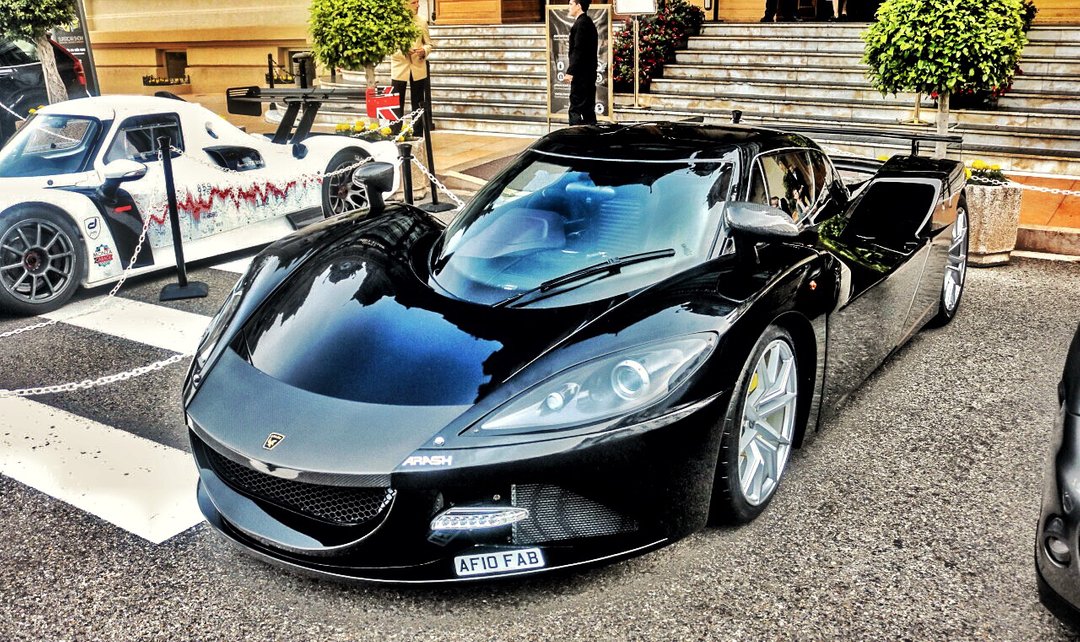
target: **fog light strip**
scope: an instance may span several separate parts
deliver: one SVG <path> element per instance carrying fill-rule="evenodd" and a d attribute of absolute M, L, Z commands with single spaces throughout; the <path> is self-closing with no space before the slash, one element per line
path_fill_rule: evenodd
<path fill-rule="evenodd" d="M 445 511 L 434 518 L 430 525 L 432 531 L 464 531 L 488 529 L 512 524 L 527 519 L 530 515 L 528 509 L 517 507 L 455 507 Z"/>

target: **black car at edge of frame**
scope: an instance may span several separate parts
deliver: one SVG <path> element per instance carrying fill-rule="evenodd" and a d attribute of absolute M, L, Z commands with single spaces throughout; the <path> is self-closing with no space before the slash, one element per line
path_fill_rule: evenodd
<path fill-rule="evenodd" d="M 1080 533 L 1080 512 L 1076 503 L 1080 498 L 1080 398 L 1080 326 L 1078 326 L 1067 355 L 1065 368 L 1058 389 L 1059 413 L 1051 436 L 1051 456 L 1048 461 L 1044 483 L 1040 517 L 1037 527 L 1035 553 L 1038 587 L 1041 600 L 1048 609 L 1075 629 L 1080 631 L 1080 549 L 1077 544 Z"/>
<path fill-rule="evenodd" d="M 373 203 L 371 214 L 334 217 L 271 245 L 255 259 L 206 331 L 184 386 L 184 405 L 200 479 L 197 501 L 210 524 L 249 553 L 278 565 L 330 578 L 398 582 L 441 582 L 519 576 L 624 558 L 660 547 L 714 522 L 742 523 L 756 518 L 774 496 L 791 451 L 813 438 L 824 416 L 923 325 L 948 322 L 959 307 L 966 272 L 967 222 L 963 165 L 954 161 L 899 155 L 885 162 L 835 163 L 804 135 L 751 127 L 655 123 L 570 128 L 543 137 L 486 185 L 448 227 L 411 205 Z M 354 180 L 379 193 L 388 169 L 375 163 L 357 170 Z"/>

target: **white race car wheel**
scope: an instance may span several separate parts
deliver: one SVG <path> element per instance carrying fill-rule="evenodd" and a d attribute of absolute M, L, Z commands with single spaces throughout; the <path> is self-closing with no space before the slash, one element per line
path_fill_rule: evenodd
<path fill-rule="evenodd" d="M 22 208 L 17 211 L 5 213 L 0 219 L 0 310 L 19 315 L 40 315 L 61 307 L 73 294 L 78 287 L 86 268 L 86 252 L 73 225 L 63 215 L 47 209 Z"/>

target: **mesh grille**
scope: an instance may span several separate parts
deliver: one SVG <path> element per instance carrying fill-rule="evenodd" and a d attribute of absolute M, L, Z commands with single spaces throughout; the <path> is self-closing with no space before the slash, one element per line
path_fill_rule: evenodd
<path fill-rule="evenodd" d="M 375 518 L 389 505 L 396 492 L 388 488 L 361 488 L 318 485 L 284 479 L 263 473 L 228 459 L 207 447 L 206 452 L 214 469 L 223 480 L 238 491 L 309 516 L 328 522 L 346 525 L 362 524 Z"/>
<path fill-rule="evenodd" d="M 513 544 L 532 544 L 580 538 L 614 535 L 636 531 L 638 527 L 635 521 L 602 504 L 556 486 L 531 484 L 514 486 L 512 490 L 512 505 L 527 508 L 530 512 L 529 518 L 513 525 Z"/>

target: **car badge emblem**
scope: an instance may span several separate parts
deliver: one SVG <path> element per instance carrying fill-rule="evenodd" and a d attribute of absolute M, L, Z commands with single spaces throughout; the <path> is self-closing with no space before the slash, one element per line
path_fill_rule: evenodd
<path fill-rule="evenodd" d="M 275 448 L 286 436 L 279 433 L 273 432 L 268 435 L 262 447 L 267 450 L 271 450 Z"/>
<path fill-rule="evenodd" d="M 100 234 L 100 230 L 99 219 L 96 217 L 92 217 L 85 220 L 84 223 L 89 236 L 92 240 L 96 240 Z"/>

